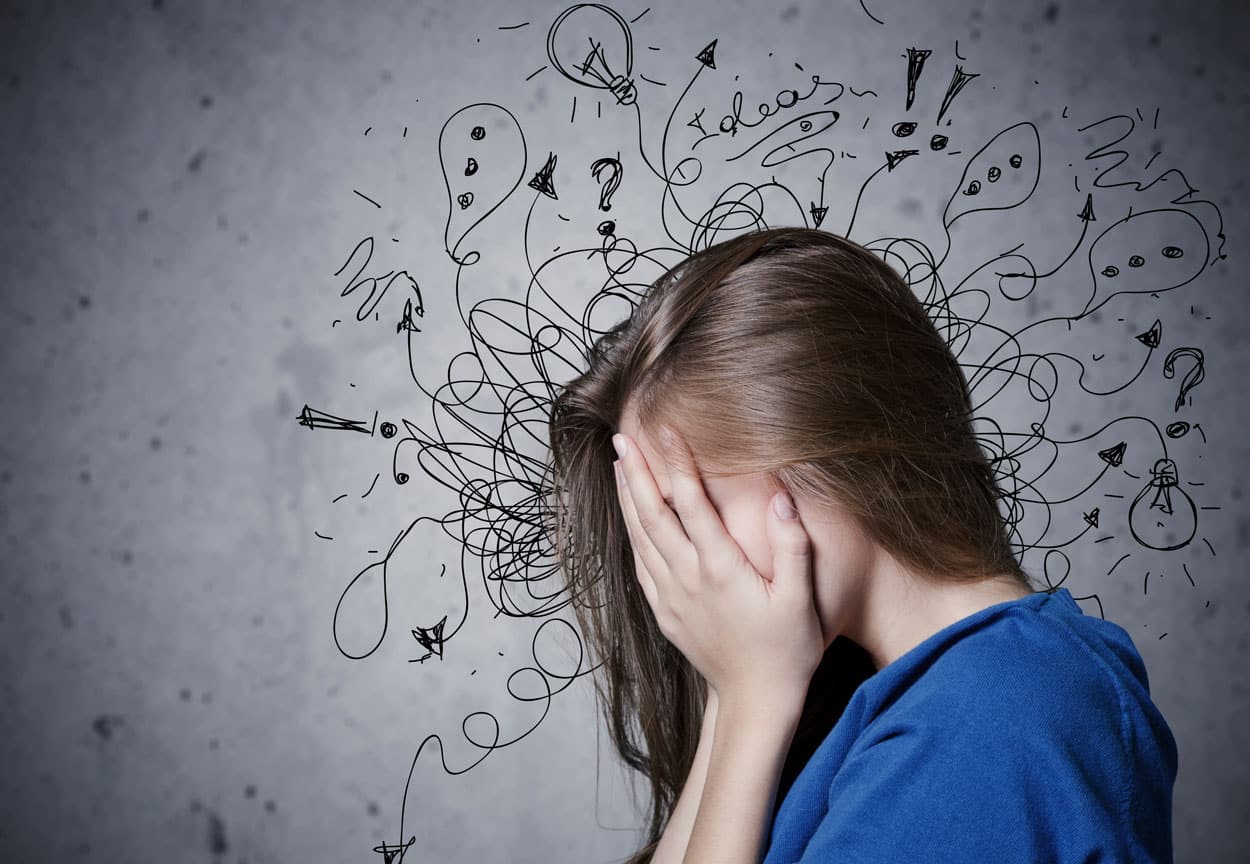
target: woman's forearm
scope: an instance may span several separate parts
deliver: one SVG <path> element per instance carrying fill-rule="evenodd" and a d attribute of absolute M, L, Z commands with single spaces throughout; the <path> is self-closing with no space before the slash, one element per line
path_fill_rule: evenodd
<path fill-rule="evenodd" d="M 651 859 L 652 864 L 682 864 L 686 849 L 702 795 L 713 742 L 718 705 L 717 693 L 709 687 L 700 737 L 691 769 L 663 834 Z"/>
<path fill-rule="evenodd" d="M 707 769 L 706 786 L 700 802 L 683 861 L 687 864 L 758 864 L 763 854 L 780 774 L 801 713 L 802 701 L 790 699 L 764 699 L 737 700 L 726 697 L 719 706 L 713 745 Z"/>

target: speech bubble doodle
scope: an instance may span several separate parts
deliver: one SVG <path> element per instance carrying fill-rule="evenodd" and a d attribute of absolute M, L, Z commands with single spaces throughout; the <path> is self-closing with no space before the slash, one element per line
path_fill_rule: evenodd
<path fill-rule="evenodd" d="M 1010 209 L 1026 201 L 1037 187 L 1040 174 L 1040 140 L 1036 127 L 1030 122 L 1025 121 L 1006 128 L 996 135 L 970 158 L 958 184 L 945 208 L 943 219 L 947 228 L 959 218 L 970 213 L 986 210 Z"/>
<path fill-rule="evenodd" d="M 465 237 L 505 201 L 520 184 L 526 167 L 526 146 L 519 123 L 507 109 L 492 103 L 475 103 L 462 108 L 451 115 L 440 132 L 438 144 L 439 159 L 448 196 L 448 210 L 444 235 L 444 249 L 457 264 L 468 265 L 475 263 L 480 256 L 475 250 L 461 255 L 459 248 Z"/>
<path fill-rule="evenodd" d="M 1116 295 L 1157 293 L 1183 286 L 1197 277 L 1206 267 L 1210 250 L 1209 237 L 1201 222 L 1187 211 L 1174 207 L 1133 213 L 1112 225 L 1095 240 L 1090 249 L 1089 260 L 1094 290 L 1081 315 L 1089 314 Z"/>

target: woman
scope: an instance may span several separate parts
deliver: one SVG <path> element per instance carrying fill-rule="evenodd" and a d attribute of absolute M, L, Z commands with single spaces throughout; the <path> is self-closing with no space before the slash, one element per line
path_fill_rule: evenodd
<path fill-rule="evenodd" d="M 595 688 L 621 758 L 652 781 L 649 842 L 630 862 L 1035 862 L 1171 861 L 1171 796 L 1178 763 L 1173 735 L 1150 698 L 1145 668 L 1128 634 L 1117 625 L 1083 613 L 1066 589 L 1036 592 L 1012 552 L 991 464 L 974 437 L 970 400 L 961 368 L 907 284 L 878 257 L 849 241 L 817 230 L 784 228 L 747 233 L 696 253 L 659 278 L 632 315 L 595 344 L 587 371 L 560 391 L 551 417 L 553 539 L 584 632 L 603 666 Z"/>

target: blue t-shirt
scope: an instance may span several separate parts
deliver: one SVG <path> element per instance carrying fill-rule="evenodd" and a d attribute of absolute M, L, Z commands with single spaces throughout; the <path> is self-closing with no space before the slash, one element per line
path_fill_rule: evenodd
<path fill-rule="evenodd" d="M 764 864 L 895 864 L 921 862 L 1109 864 L 1172 861 L 1172 792 L 1179 757 L 1171 731 L 1150 697 L 1145 666 L 1128 633 L 1115 623 L 1084 613 L 1065 587 L 992 605 L 942 629 L 866 679 L 855 691 L 840 718 L 789 788 L 774 820 Z"/>

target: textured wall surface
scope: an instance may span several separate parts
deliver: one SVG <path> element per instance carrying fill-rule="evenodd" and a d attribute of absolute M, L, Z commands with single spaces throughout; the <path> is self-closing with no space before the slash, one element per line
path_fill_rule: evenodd
<path fill-rule="evenodd" d="M 1107 303 L 1071 334 L 1052 329 L 1024 348 L 1077 356 L 1029 373 L 1056 386 L 1046 414 L 1040 395 L 1018 390 L 989 405 L 991 416 L 1016 431 L 1044 419 L 1051 444 L 1024 458 L 1050 508 L 1029 506 L 1027 570 L 1069 588 L 1133 634 L 1181 751 L 1173 821 L 1178 861 L 1244 861 L 1250 847 L 1250 581 L 1246 575 L 1246 260 L 1247 13 L 1241 3 L 913 1 L 613 3 L 632 35 L 634 104 L 556 72 L 546 41 L 565 4 L 544 2 L 151 2 L 9 2 L 0 7 L 0 321 L 6 436 L 0 447 L 0 860 L 18 862 L 339 862 L 371 860 L 409 836 L 408 861 L 611 861 L 634 847 L 640 819 L 597 719 L 576 636 L 542 605 L 552 586 L 503 581 L 534 547 L 514 509 L 470 502 L 448 455 L 414 441 L 449 415 L 423 394 L 446 382 L 452 357 L 475 344 L 460 316 L 480 299 L 524 299 L 532 271 L 563 247 L 589 249 L 551 269 L 551 283 L 582 304 L 605 280 L 594 260 L 607 175 L 586 170 L 596 157 L 614 157 L 623 171 L 609 217 L 641 248 L 693 241 L 690 223 L 738 178 L 757 187 L 775 177 L 794 197 L 764 191 L 753 204 L 772 225 L 800 223 L 822 195 L 830 230 L 844 229 L 857 192 L 892 149 L 918 149 L 865 187 L 853 238 L 914 237 L 951 253 L 949 291 L 977 264 L 1020 246 L 1039 274 L 1073 258 L 1025 298 L 985 284 L 997 324 L 1016 332 L 1038 317 L 1079 314 L 1095 289 Z M 981 163 L 968 160 L 999 131 L 1027 121 L 1042 137 L 1040 180 L 1027 205 L 952 218 Z M 765 147 L 726 161 L 791 116 L 773 100 L 787 87 L 806 94 L 814 76 L 848 84 L 826 152 L 762 168 Z M 1130 505 L 1166 449 L 1195 508 L 1153 540 L 1131 526 Z M 689 155 L 695 123 L 714 133 L 741 91 L 740 127 L 699 147 L 706 176 L 665 203 L 658 177 Z M 608 66 L 621 73 L 623 30 L 607 14 L 557 33 L 578 43 L 597 26 Z M 475 124 L 485 132 L 475 201 L 457 198 Z M 955 65 L 975 74 L 943 113 L 944 153 L 929 146 Z M 1131 207 L 1193 214 L 1142 220 L 1094 247 Z M 932 50 L 906 109 L 907 48 Z M 1120 262 L 1117 287 L 1143 292 L 1109 298 L 1101 254 Z M 554 198 L 528 185 L 554 152 Z M 1200 265 L 1207 241 L 1209 266 L 1183 286 L 1166 268 Z M 503 365 L 534 374 L 525 343 Z M 480 457 L 495 478 L 530 470 Z M 439 426 L 447 442 L 481 444 L 466 430 Z M 683 95 L 713 38 L 716 60 Z M 1023 197 L 1005 178 L 980 194 Z M 921 122 L 906 142 L 890 129 L 899 121 Z M 501 380 L 484 362 L 461 377 Z M 1132 272 L 1137 246 L 1156 257 Z M 1077 217 L 1091 194 L 1095 221 Z"/>

